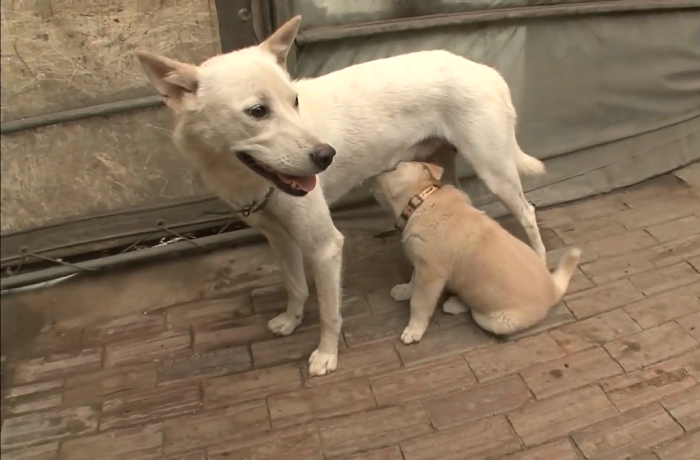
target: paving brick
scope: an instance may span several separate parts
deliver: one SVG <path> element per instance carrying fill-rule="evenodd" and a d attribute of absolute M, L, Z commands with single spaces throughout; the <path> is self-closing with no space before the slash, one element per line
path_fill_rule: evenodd
<path fill-rule="evenodd" d="M 309 378 L 308 373 L 308 368 L 304 367 L 302 371 L 305 378 L 305 386 L 311 387 L 349 379 L 360 378 L 392 371 L 401 367 L 401 362 L 392 344 L 388 343 L 380 343 L 354 349 L 340 350 L 339 355 L 338 368 L 332 373 L 318 377 Z"/>
<path fill-rule="evenodd" d="M 298 367 L 291 365 L 286 365 L 267 369 L 249 371 L 244 373 L 220 377 L 202 382 L 204 397 L 204 403 L 206 408 L 218 407 L 241 402 L 264 398 L 274 395 L 296 390 L 302 387 L 301 373 Z"/>
<path fill-rule="evenodd" d="M 563 326 L 550 332 L 551 336 L 561 348 L 570 354 L 598 346 L 616 338 L 629 336 L 642 330 L 639 326 L 623 309 L 618 309 L 581 321 Z"/>
<path fill-rule="evenodd" d="M 85 348 L 91 347 L 84 345 L 84 329 L 80 327 L 65 328 L 61 327 L 50 327 L 46 329 L 42 329 L 41 333 L 32 339 L 30 343 L 22 347 L 17 357 L 28 358 L 40 357 L 48 355 L 67 354 L 75 355 Z"/>
<path fill-rule="evenodd" d="M 324 447 L 324 451 L 328 457 L 348 455 L 368 450 L 391 446 L 404 440 L 432 431 L 430 425 L 427 414 L 419 403 L 410 403 L 403 406 L 385 408 L 327 421 L 320 427 L 321 439 Z"/>
<path fill-rule="evenodd" d="M 621 234 L 628 231 L 623 225 L 607 217 L 601 217 L 599 218 L 581 221 L 574 221 L 554 227 L 555 232 L 567 245 L 578 244 Z"/>
<path fill-rule="evenodd" d="M 700 235 L 700 218 L 691 215 L 680 219 L 649 227 L 646 230 L 654 237 L 661 242 L 666 242 L 693 236 L 696 236 Z"/>
<path fill-rule="evenodd" d="M 682 434 L 684 430 L 657 404 L 653 404 L 629 411 L 572 434 L 572 438 L 579 447 L 584 455 L 589 459 L 624 460 L 645 452 L 648 448 L 674 438 Z"/>
<path fill-rule="evenodd" d="M 255 313 L 270 313 L 285 310 L 287 303 L 287 293 L 284 285 L 279 284 L 257 288 L 250 291 L 250 296 L 252 308 Z M 309 297 L 311 299 L 311 291 Z"/>
<path fill-rule="evenodd" d="M 407 309 L 404 313 L 391 313 L 347 320 L 343 325 L 343 333 L 345 340 L 349 347 L 354 347 L 382 341 L 398 339 L 408 323 L 409 319 L 409 313 Z"/>
<path fill-rule="evenodd" d="M 9 414 L 16 415 L 56 408 L 62 405 L 63 401 L 63 380 L 55 380 L 53 381 L 35 383 L 12 388 L 5 393 L 5 399 L 3 402 L 3 410 Z"/>
<path fill-rule="evenodd" d="M 392 447 L 386 448 L 351 456 L 353 457 L 348 457 L 344 460 L 405 460 L 402 454 L 399 446 L 394 446 Z"/>
<path fill-rule="evenodd" d="M 555 442 L 510 455 L 506 457 L 502 458 L 502 460 L 579 460 L 579 457 L 575 450 L 568 439 L 564 439 Z"/>
<path fill-rule="evenodd" d="M 60 450 L 59 460 L 93 460 L 97 458 L 101 460 L 119 460 L 123 459 L 136 460 L 153 460 L 162 458 L 163 431 L 161 424 L 156 424 L 125 430 L 114 431 L 93 436 L 70 440 L 63 443 Z"/>
<path fill-rule="evenodd" d="M 623 367 L 627 371 L 632 370 L 658 362 L 673 356 L 678 355 L 697 346 L 697 341 L 675 323 L 667 323 L 661 326 L 643 331 L 637 334 L 610 342 L 604 346 L 608 351 Z"/>
<path fill-rule="evenodd" d="M 649 367 L 655 369 L 659 368 L 665 371 L 670 371 L 682 367 L 700 383 L 700 349 L 696 348 L 696 349 L 681 355 L 675 358 L 667 360 Z"/>
<path fill-rule="evenodd" d="M 138 390 L 143 390 L 155 387 L 157 380 L 157 372 L 155 366 L 150 364 L 114 369 L 107 369 L 92 373 L 73 376 L 66 379 L 64 398 L 65 404 L 70 406 L 83 405 L 93 402 L 101 402 L 115 394 L 125 394 Z"/>
<path fill-rule="evenodd" d="M 367 379 L 359 379 L 299 390 L 269 397 L 268 402 L 272 427 L 276 429 L 320 419 L 344 415 L 370 409 L 375 407 L 375 401 Z"/>
<path fill-rule="evenodd" d="M 565 351 L 550 337 L 546 335 L 538 335 L 517 341 L 491 347 L 466 355 L 466 360 L 480 382 L 490 381 L 521 370 L 532 365 L 552 360 L 566 355 Z"/>
<path fill-rule="evenodd" d="M 625 309 L 639 325 L 646 329 L 658 326 L 676 318 L 695 312 L 700 312 L 700 298 L 696 297 L 688 288 L 682 287 L 631 304 L 625 307 Z"/>
<path fill-rule="evenodd" d="M 94 344 L 102 344 L 144 336 L 156 335 L 166 330 L 166 319 L 164 313 L 146 314 L 137 313 L 136 314 L 115 318 L 90 330 L 85 333 L 85 339 L 87 343 Z"/>
<path fill-rule="evenodd" d="M 515 430 L 527 446 L 534 446 L 564 436 L 571 432 L 588 426 L 619 414 L 618 412 L 599 387 L 593 386 L 542 401 L 533 401 L 513 412 L 508 416 Z"/>
<path fill-rule="evenodd" d="M 496 339 L 486 333 L 475 325 L 471 324 L 453 327 L 449 329 L 439 329 L 429 330 L 420 342 L 416 344 L 406 345 L 401 344 L 397 348 L 400 356 L 405 365 L 415 365 L 429 360 L 461 353 L 465 353 L 496 344 Z"/>
<path fill-rule="evenodd" d="M 661 267 L 670 265 L 690 259 L 694 257 L 700 256 L 700 238 L 694 236 L 692 237 L 671 241 L 650 249 L 646 251 L 648 259 L 657 266 Z"/>
<path fill-rule="evenodd" d="M 502 380 L 476 386 L 438 398 L 432 399 L 424 402 L 424 406 L 429 413 L 434 426 L 438 429 L 443 429 L 461 423 L 511 411 L 521 406 L 530 399 L 530 393 L 520 377 L 516 376 Z"/>
<path fill-rule="evenodd" d="M 638 228 L 650 227 L 667 224 L 693 214 L 694 208 L 669 206 L 667 202 L 657 206 L 625 210 L 616 215 L 615 219 L 629 229 Z"/>
<path fill-rule="evenodd" d="M 267 327 L 268 317 L 260 315 L 248 316 L 250 317 L 218 319 L 193 325 L 193 347 L 195 351 L 209 351 L 229 347 L 245 345 L 249 343 L 254 342 L 273 339 L 276 335 L 269 331 Z"/>
<path fill-rule="evenodd" d="M 476 379 L 463 357 L 459 356 L 455 356 L 431 362 L 421 366 L 413 366 L 409 368 L 401 368 L 385 374 L 374 376 L 370 378 L 372 390 L 379 406 L 395 405 L 414 400 L 447 394 L 457 390 L 465 389 L 476 384 Z"/>
<path fill-rule="evenodd" d="M 199 386 L 196 382 L 187 382 L 179 385 L 162 386 L 128 395 L 117 394 L 117 396 L 106 400 L 103 404 L 100 426 L 101 431 L 112 429 L 123 428 L 144 424 L 150 424 L 171 418 L 194 413 L 201 409 L 200 393 Z"/>
<path fill-rule="evenodd" d="M 612 236 L 589 242 L 582 248 L 583 252 L 589 251 L 598 258 L 611 257 L 617 256 L 629 252 L 636 251 L 659 244 L 657 240 L 643 230 L 638 230 L 630 230 L 622 234 Z"/>
<path fill-rule="evenodd" d="M 6 419 L 2 425 L 1 438 L 2 456 L 5 452 L 61 440 L 71 436 L 77 436 L 95 432 L 98 426 L 98 415 L 94 408 L 88 406 L 71 409 L 33 414 L 28 414 L 17 417 Z"/>
<path fill-rule="evenodd" d="M 171 456 L 164 457 L 164 460 L 207 460 L 206 451 L 202 450 L 202 451 L 188 453 L 186 454 L 178 454 Z"/>
<path fill-rule="evenodd" d="M 391 286 L 389 287 L 384 287 L 372 290 L 367 293 L 366 298 L 371 310 L 374 315 L 378 315 L 388 313 L 405 313 L 410 311 L 409 301 L 397 302 L 390 296 Z"/>
<path fill-rule="evenodd" d="M 522 377 L 538 399 L 542 399 L 571 390 L 575 388 L 584 386 L 601 379 L 621 373 L 623 369 L 602 349 L 597 348 L 565 357 L 545 363 L 535 365 L 520 372 Z"/>
<path fill-rule="evenodd" d="M 568 308 L 579 318 L 583 318 L 593 316 L 619 307 L 637 300 L 643 299 L 644 297 L 629 280 L 621 280 L 616 282 L 583 291 L 577 293 L 566 297 L 565 302 Z"/>
<path fill-rule="evenodd" d="M 700 340 L 700 312 L 677 318 L 676 322 L 690 335 L 697 340 Z"/>
<path fill-rule="evenodd" d="M 515 452 L 520 449 L 520 442 L 504 417 L 494 417 L 450 429 L 407 440 L 401 443 L 401 447 L 405 460 L 481 460 Z"/>
<path fill-rule="evenodd" d="M 165 384 L 204 378 L 211 378 L 241 372 L 251 369 L 252 361 L 248 348 L 243 346 L 207 352 L 196 352 L 183 356 L 164 361 L 159 371 L 159 382 Z"/>
<path fill-rule="evenodd" d="M 674 366 L 668 362 L 661 365 L 642 369 L 610 378 L 601 382 L 601 387 L 620 411 L 624 412 L 659 400 L 665 397 L 696 385 L 696 381 L 684 367 L 678 362 Z"/>
<path fill-rule="evenodd" d="M 56 460 L 58 453 L 59 445 L 58 441 L 53 443 L 45 444 L 33 447 L 23 449 L 11 452 L 2 451 L 2 460 Z"/>
<path fill-rule="evenodd" d="M 270 367 L 275 365 L 298 361 L 307 359 L 319 345 L 320 331 L 317 327 L 316 329 L 301 331 L 285 337 L 280 337 L 262 342 L 253 343 L 251 346 L 254 366 L 257 368 Z M 341 338 L 339 345 L 339 349 L 344 349 L 345 345 Z"/>
<path fill-rule="evenodd" d="M 38 381 L 58 379 L 74 374 L 93 371 L 101 368 L 102 362 L 102 348 L 92 348 L 73 353 L 64 353 L 54 354 L 44 357 L 18 362 L 15 368 L 14 379 L 14 384 L 24 384 Z"/>
<path fill-rule="evenodd" d="M 655 451 L 661 460 L 697 460 L 700 456 L 700 432 L 686 434 L 680 438 L 670 443 L 664 445 L 655 449 Z"/>
<path fill-rule="evenodd" d="M 277 431 L 273 431 L 259 435 L 250 436 L 209 448 L 208 460 L 226 460 L 237 459 L 274 460 L 283 459 L 306 460 L 324 460 L 319 436 L 313 426 L 298 426 Z"/>
<path fill-rule="evenodd" d="M 697 283 L 687 286 L 688 289 L 698 297 L 700 298 L 700 283 Z M 700 272 L 700 269 L 698 269 L 699 270 Z"/>
<path fill-rule="evenodd" d="M 660 268 L 650 272 L 641 273 L 630 277 L 630 281 L 634 284 L 636 288 L 646 296 L 650 296 L 661 292 L 666 291 L 682 286 L 689 285 L 700 280 L 700 273 L 696 272 L 686 261 L 678 264 Z"/>
<path fill-rule="evenodd" d="M 223 409 L 203 412 L 195 415 L 173 419 L 164 422 L 163 428 L 164 436 L 164 454 L 186 453 L 233 440 L 243 439 L 265 432 L 270 429 L 267 404 L 263 401 L 259 400 L 236 405 L 232 405 Z"/>
<path fill-rule="evenodd" d="M 700 256 L 695 256 L 697 257 L 688 258 L 687 260 L 690 265 L 697 271 L 700 272 Z"/>
<path fill-rule="evenodd" d="M 609 195 L 610 196 L 600 197 L 571 204 L 538 210 L 537 216 L 541 226 L 546 227 L 555 227 L 565 225 L 574 222 L 601 218 L 601 217 L 618 215 L 619 213 L 629 209 L 617 196 Z"/>
<path fill-rule="evenodd" d="M 220 319 L 222 320 L 236 318 L 240 318 L 252 315 L 253 312 L 249 294 L 246 294 L 241 296 L 190 303 L 169 308 L 167 311 L 167 320 L 171 328 L 178 330 L 187 330 L 191 325 L 195 325 Z"/>
<path fill-rule="evenodd" d="M 119 367 L 133 364 L 168 360 L 188 350 L 191 344 L 191 338 L 189 332 L 166 331 L 164 333 L 148 337 L 135 339 L 112 343 L 105 347 L 105 367 Z"/>
<path fill-rule="evenodd" d="M 700 427 L 700 385 L 696 385 L 684 390 L 664 399 L 661 404 L 686 431 L 691 431 Z"/>
<path fill-rule="evenodd" d="M 652 270 L 657 267 L 650 259 L 648 251 L 627 253 L 616 257 L 596 260 L 580 265 L 580 270 L 584 273 L 597 285 L 604 285 L 630 276 L 639 273 Z"/>
<path fill-rule="evenodd" d="M 546 318 L 536 325 L 528 329 L 511 335 L 504 339 L 509 342 L 519 340 L 525 337 L 533 336 L 569 323 L 575 322 L 576 318 L 570 310 L 566 306 L 564 302 L 560 302 L 550 310 Z"/>

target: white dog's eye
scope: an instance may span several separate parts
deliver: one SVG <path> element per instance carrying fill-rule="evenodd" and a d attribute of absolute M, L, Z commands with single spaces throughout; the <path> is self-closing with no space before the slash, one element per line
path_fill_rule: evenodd
<path fill-rule="evenodd" d="M 262 105 L 256 105 L 252 107 L 251 107 L 247 110 L 247 114 L 253 118 L 257 119 L 261 119 L 264 118 L 269 115 L 269 110 L 266 106 Z"/>

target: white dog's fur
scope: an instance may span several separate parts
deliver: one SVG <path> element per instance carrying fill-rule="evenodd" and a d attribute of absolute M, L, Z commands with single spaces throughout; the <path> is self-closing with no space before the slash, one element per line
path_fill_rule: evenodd
<path fill-rule="evenodd" d="M 523 153 L 515 138 L 516 117 L 507 84 L 496 70 L 443 51 L 418 52 L 352 66 L 316 79 L 292 81 L 286 70 L 286 58 L 298 32 L 301 17 L 292 18 L 260 45 L 213 57 L 197 67 L 142 51 L 137 54 L 150 80 L 176 114 L 175 144 L 208 185 L 235 209 L 261 203 L 272 183 L 254 172 L 239 159 L 242 151 L 278 179 L 298 176 L 293 192 L 313 184 L 313 176 L 328 166 L 315 163 L 312 153 L 327 143 L 338 152 L 330 168 L 320 175 L 320 185 L 301 198 L 276 189 L 264 210 L 242 217 L 246 223 L 264 233 L 279 259 L 289 297 L 287 310 L 269 322 L 270 330 L 287 336 L 300 324 L 308 292 L 301 255 L 309 257 L 319 297 L 321 336 L 317 350 L 310 356 L 310 375 L 321 375 L 336 369 L 340 327 L 342 235 L 333 225 L 328 206 L 353 188 L 404 160 L 431 158 L 445 168 L 445 182 L 458 185 L 454 165 L 456 151 L 470 161 L 478 175 L 525 227 L 534 249 L 544 258 L 544 250 L 532 207 L 524 197 L 518 172 L 541 175 L 545 168 L 540 161 Z"/>

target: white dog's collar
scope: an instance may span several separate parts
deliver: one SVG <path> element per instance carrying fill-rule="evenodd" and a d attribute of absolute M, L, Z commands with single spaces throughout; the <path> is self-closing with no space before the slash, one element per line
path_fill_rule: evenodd
<path fill-rule="evenodd" d="M 265 209 L 273 192 L 275 191 L 274 187 L 270 187 L 267 193 L 262 200 L 258 203 L 254 202 L 250 205 L 239 209 L 234 211 L 234 213 L 243 215 L 244 217 L 248 217 L 250 214 L 262 211 Z"/>

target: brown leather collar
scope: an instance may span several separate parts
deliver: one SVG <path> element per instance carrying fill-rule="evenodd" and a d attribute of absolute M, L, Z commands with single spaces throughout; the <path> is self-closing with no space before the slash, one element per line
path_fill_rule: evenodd
<path fill-rule="evenodd" d="M 426 198 L 440 188 L 440 185 L 431 184 L 430 186 L 411 198 L 399 217 L 396 227 L 398 230 L 403 231 L 408 222 L 409 219 L 416 209 L 421 206 Z"/>

